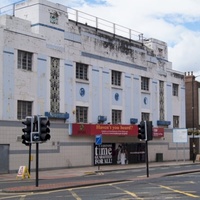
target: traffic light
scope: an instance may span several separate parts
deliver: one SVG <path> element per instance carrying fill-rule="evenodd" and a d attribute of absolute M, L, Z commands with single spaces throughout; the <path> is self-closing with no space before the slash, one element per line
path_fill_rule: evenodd
<path fill-rule="evenodd" d="M 49 133 L 50 133 L 50 127 L 49 129 L 50 123 L 48 119 L 48 117 L 44 116 L 39 116 L 38 119 L 39 127 L 40 141 L 43 142 L 47 142 L 45 141 L 50 140 L 51 137 Z"/>
<path fill-rule="evenodd" d="M 28 146 L 31 140 L 32 125 L 32 117 L 26 117 L 26 120 L 21 123 L 25 125 L 25 126 L 22 130 L 24 134 L 21 136 L 22 140 L 22 143 L 26 145 L 27 146 Z"/>
<path fill-rule="evenodd" d="M 147 121 L 147 139 L 148 141 L 153 139 L 153 130 L 152 121 Z"/>
<path fill-rule="evenodd" d="M 33 119 L 33 132 L 31 134 L 31 141 L 32 143 L 36 143 L 40 141 L 40 137 L 38 123 L 39 125 L 38 120 L 38 116 L 34 116 Z"/>
<path fill-rule="evenodd" d="M 138 139 L 142 140 L 146 140 L 146 121 L 141 121 L 139 125 L 138 126 Z"/>

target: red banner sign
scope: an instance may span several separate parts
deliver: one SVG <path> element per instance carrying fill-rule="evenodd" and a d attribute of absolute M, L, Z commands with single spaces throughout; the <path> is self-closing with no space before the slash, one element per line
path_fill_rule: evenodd
<path fill-rule="evenodd" d="M 74 123 L 73 125 L 72 123 L 72 130 L 71 135 L 88 136 L 98 135 L 113 136 L 137 136 L 138 134 L 138 126 L 136 125 L 127 125 L 109 124 L 78 124 Z M 164 137 L 164 128 L 155 128 L 154 126 L 153 131 L 153 137 Z"/>
<path fill-rule="evenodd" d="M 124 125 L 106 124 L 72 124 L 72 135 L 86 135 L 84 136 L 93 135 L 97 135 L 99 134 L 109 136 L 137 136 L 138 134 L 138 129 L 137 125 Z"/>
<path fill-rule="evenodd" d="M 164 137 L 164 128 L 153 128 L 153 137 Z"/>

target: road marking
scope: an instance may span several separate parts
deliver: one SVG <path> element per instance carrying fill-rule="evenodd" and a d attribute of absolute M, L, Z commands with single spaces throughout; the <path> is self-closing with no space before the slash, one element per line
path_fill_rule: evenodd
<path fill-rule="evenodd" d="M 178 190 L 173 189 L 167 186 L 162 185 L 158 185 L 162 188 L 166 188 L 164 189 L 170 190 L 176 193 L 182 194 L 187 196 L 195 198 L 199 197 L 199 196 L 191 194 L 191 193 L 186 192 Z"/>
<path fill-rule="evenodd" d="M 11 199 L 15 198 L 19 198 L 19 200 L 24 200 L 25 199 L 26 195 L 14 195 L 14 196 L 0 197 L 0 200 Z"/>
<path fill-rule="evenodd" d="M 139 197 L 135 194 L 136 193 L 130 192 L 119 187 L 115 186 L 111 184 L 111 186 L 117 189 L 122 191 L 127 194 L 135 198 L 137 198 L 137 200 L 142 200 L 144 199 Z"/>
<path fill-rule="evenodd" d="M 73 190 L 72 192 L 72 189 L 67 190 L 69 191 L 76 200 L 81 200 L 81 199 L 77 194 L 77 192 L 76 194 Z"/>

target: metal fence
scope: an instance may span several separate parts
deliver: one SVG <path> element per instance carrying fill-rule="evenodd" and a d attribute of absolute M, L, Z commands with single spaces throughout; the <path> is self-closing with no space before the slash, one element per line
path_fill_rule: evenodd
<path fill-rule="evenodd" d="M 106 31 L 115 35 L 117 35 L 122 36 L 131 40 L 134 40 L 139 41 L 143 43 L 143 33 L 133 30 L 117 24 L 111 22 L 104 19 L 99 18 L 89 14 L 67 7 L 67 9 L 68 19 L 71 20 L 75 21 L 75 22 L 84 24 L 89 26 L 94 27 L 98 30 L 98 29 L 101 30 Z M 25 1 L 26 0 L 23 0 L 0 8 L 0 15 L 8 14 L 14 16 L 15 16 L 15 5 Z"/>

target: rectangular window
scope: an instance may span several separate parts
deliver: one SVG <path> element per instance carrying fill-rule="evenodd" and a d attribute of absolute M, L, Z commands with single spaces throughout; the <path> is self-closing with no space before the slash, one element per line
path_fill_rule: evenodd
<path fill-rule="evenodd" d="M 28 52 L 24 51 L 18 50 L 18 67 L 19 69 L 23 69 L 29 71 L 33 70 L 32 69 L 32 61 L 33 53 Z"/>
<path fill-rule="evenodd" d="M 112 70 L 112 78 L 111 76 L 112 80 L 112 85 L 121 86 L 121 72 Z"/>
<path fill-rule="evenodd" d="M 28 116 L 32 116 L 32 102 L 30 101 L 24 101 L 18 100 L 17 105 L 17 119 L 22 120 L 20 119 L 25 119 L 27 115 Z"/>
<path fill-rule="evenodd" d="M 141 77 L 141 90 L 149 91 L 149 78 L 143 77 Z"/>
<path fill-rule="evenodd" d="M 88 123 L 88 107 L 83 107 L 77 106 L 76 109 L 76 122 L 79 123 Z"/>
<path fill-rule="evenodd" d="M 178 96 L 178 84 L 173 84 L 173 96 Z"/>
<path fill-rule="evenodd" d="M 120 110 L 112 110 L 112 124 L 121 124 L 121 117 L 122 111 Z"/>
<path fill-rule="evenodd" d="M 173 128 L 179 128 L 179 116 L 173 116 Z"/>
<path fill-rule="evenodd" d="M 142 113 L 142 117 L 141 115 L 142 119 L 141 117 L 142 121 L 149 121 L 150 119 L 150 114 L 148 113 Z"/>
<path fill-rule="evenodd" d="M 76 77 L 77 79 L 88 80 L 88 65 L 81 63 L 76 63 Z"/>

